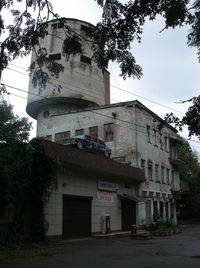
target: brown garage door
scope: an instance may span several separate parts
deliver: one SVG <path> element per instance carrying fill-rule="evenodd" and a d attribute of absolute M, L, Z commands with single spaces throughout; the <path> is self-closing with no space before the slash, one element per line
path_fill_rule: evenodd
<path fill-rule="evenodd" d="M 63 198 L 63 239 L 86 237 L 91 236 L 91 198 L 89 197 L 83 197 L 64 195 Z"/>
<path fill-rule="evenodd" d="M 122 225 L 122 230 L 126 231 L 131 230 L 131 225 L 136 223 L 136 203 L 134 201 L 127 199 L 122 199 L 121 202 L 121 207 Z"/>

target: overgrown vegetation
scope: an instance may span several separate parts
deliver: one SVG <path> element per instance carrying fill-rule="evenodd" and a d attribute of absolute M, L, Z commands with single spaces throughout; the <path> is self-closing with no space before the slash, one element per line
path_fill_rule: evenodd
<path fill-rule="evenodd" d="M 193 151 L 188 141 L 187 141 L 182 138 L 181 139 L 181 143 L 178 147 L 178 157 L 182 162 L 182 163 L 179 167 L 180 177 L 183 182 L 186 182 L 189 187 L 185 192 L 183 188 L 181 203 L 180 201 L 181 209 L 181 214 L 180 216 L 184 218 L 196 218 L 200 219 L 200 167 L 199 156 L 197 152 Z"/>
<path fill-rule="evenodd" d="M 29 142 L 22 142 L 20 137 L 22 133 L 14 131 L 16 139 L 12 140 L 1 139 L 0 146 L 0 243 L 27 241 L 39 241 L 44 240 L 47 228 L 44 215 L 44 209 L 50 195 L 51 191 L 56 185 L 56 163 L 46 157 L 44 150 L 43 140 L 34 139 Z M 0 117 L 0 125 L 2 125 L 5 131 L 6 124 L 12 129 L 12 122 L 15 126 L 15 117 L 12 111 L 12 107 L 6 104 L 6 102 L 0 102 L 0 110 L 4 111 L 6 115 L 11 115 L 9 122 L 5 121 L 4 117 Z M 18 121 L 29 123 L 25 121 L 21 121 L 18 117 Z M 28 132 L 24 137 L 28 138 Z M 9 136 L 10 132 L 8 130 L 7 135 Z"/>

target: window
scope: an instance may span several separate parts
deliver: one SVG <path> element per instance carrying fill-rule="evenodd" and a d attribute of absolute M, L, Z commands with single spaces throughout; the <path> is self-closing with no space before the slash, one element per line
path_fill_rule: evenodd
<path fill-rule="evenodd" d="M 153 142 L 154 146 L 157 146 L 157 133 L 155 129 L 153 129 Z"/>
<path fill-rule="evenodd" d="M 152 163 L 150 160 L 148 163 L 148 176 L 149 180 L 153 181 L 151 180 L 153 180 L 153 175 L 152 177 L 153 173 L 152 175 L 153 171 L 152 173 L 153 170 L 152 167 Z"/>
<path fill-rule="evenodd" d="M 163 136 L 161 132 L 160 135 L 160 149 L 163 149 Z"/>
<path fill-rule="evenodd" d="M 161 169 L 161 173 L 162 183 L 165 183 L 165 169 L 162 165 Z"/>
<path fill-rule="evenodd" d="M 46 140 L 51 141 L 52 139 L 52 135 L 48 135 L 43 138 Z"/>
<path fill-rule="evenodd" d="M 169 169 L 167 167 L 167 184 L 170 184 Z"/>
<path fill-rule="evenodd" d="M 173 169 L 172 171 L 172 179 L 171 184 L 173 189 L 175 186 L 175 173 Z"/>
<path fill-rule="evenodd" d="M 63 22 L 58 22 L 60 23 L 55 23 L 51 25 L 51 28 L 54 30 L 58 29 L 63 28 L 64 24 Z"/>
<path fill-rule="evenodd" d="M 75 130 L 75 136 L 84 135 L 84 129 L 77 129 L 79 130 Z"/>
<path fill-rule="evenodd" d="M 147 140 L 147 142 L 151 142 L 150 137 L 150 127 L 151 126 L 147 125 L 146 126 Z"/>
<path fill-rule="evenodd" d="M 86 34 L 88 32 L 89 28 L 88 26 L 82 25 L 81 26 L 81 31 L 85 32 Z"/>
<path fill-rule="evenodd" d="M 98 126 L 94 126 L 96 127 L 90 127 L 89 129 L 89 133 L 91 137 L 98 138 Z"/>
<path fill-rule="evenodd" d="M 80 60 L 80 61 L 84 63 L 92 65 L 91 64 L 91 58 L 87 57 L 89 56 L 81 55 Z"/>
<path fill-rule="evenodd" d="M 49 60 L 60 60 L 61 58 L 61 53 L 56 53 L 52 54 L 49 54 Z"/>
<path fill-rule="evenodd" d="M 61 143 L 66 139 L 70 138 L 70 131 L 66 131 L 64 132 L 56 133 L 55 136 L 55 142 Z"/>
<path fill-rule="evenodd" d="M 141 168 L 143 171 L 145 175 L 145 160 L 143 159 L 141 159 Z"/>
<path fill-rule="evenodd" d="M 104 127 L 104 136 L 105 142 L 113 141 L 114 137 L 113 128 L 113 123 L 108 123 L 110 124 L 105 124 Z"/>
<path fill-rule="evenodd" d="M 165 136 L 164 141 L 165 151 L 168 152 L 168 138 L 166 137 Z"/>
<path fill-rule="evenodd" d="M 159 182 L 159 165 L 157 164 L 155 164 L 155 178 L 156 182 Z"/>

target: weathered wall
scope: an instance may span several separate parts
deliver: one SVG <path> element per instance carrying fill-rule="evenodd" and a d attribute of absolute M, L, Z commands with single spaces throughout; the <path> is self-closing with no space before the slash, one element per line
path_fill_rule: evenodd
<path fill-rule="evenodd" d="M 98 190 L 97 185 L 97 181 L 95 178 L 91 178 L 79 177 L 63 173 L 58 175 L 58 185 L 57 189 L 53 191 L 45 211 L 46 219 L 48 221 L 49 225 L 48 235 L 58 236 L 62 235 L 62 216 L 63 202 L 62 198 L 63 194 L 92 197 L 92 206 L 91 210 L 92 218 L 92 233 L 101 232 L 101 216 L 106 214 L 110 214 L 111 218 L 111 231 L 121 230 L 121 200 L 117 193 L 113 192 L 113 202 L 99 202 L 97 199 Z M 126 194 L 130 196 L 136 197 L 136 191 L 133 183 L 130 189 L 125 188 L 124 183 L 117 182 L 119 189 L 118 193 L 122 194 Z"/>

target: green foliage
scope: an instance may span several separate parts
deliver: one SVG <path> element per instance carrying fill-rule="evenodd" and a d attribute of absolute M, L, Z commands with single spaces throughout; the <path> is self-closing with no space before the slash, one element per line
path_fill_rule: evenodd
<path fill-rule="evenodd" d="M 31 123 L 28 123 L 28 119 L 24 117 L 20 118 L 13 113 L 12 106 L 10 105 L 5 101 L 0 100 L 0 142 L 14 143 L 27 141 L 29 136 L 29 132 L 31 128 Z"/>
<path fill-rule="evenodd" d="M 1 154 L 0 163 L 1 178 L 0 183 L 0 208 L 1 214 L 0 221 L 0 240 L 3 239 L 8 241 L 15 242 L 22 240 L 39 241 L 44 240 L 47 229 L 47 225 L 45 221 L 44 210 L 46 204 L 50 196 L 52 189 L 56 187 L 56 164 L 51 160 L 47 159 L 45 154 L 42 140 L 35 139 L 27 144 L 0 144 L 0 156 Z M 5 220 L 4 216 L 12 204 L 12 218 Z M 3 227 L 1 221 L 6 221 L 6 222 Z"/>
<path fill-rule="evenodd" d="M 80 42 L 80 38 L 78 36 L 75 35 L 71 36 L 66 37 L 63 43 L 63 52 L 67 57 L 68 59 L 70 55 L 75 56 L 77 54 L 82 54 L 83 52 L 82 46 Z"/>
<path fill-rule="evenodd" d="M 0 242 L 5 241 L 16 242 L 25 239 L 39 241 L 44 239 L 47 227 L 44 216 L 44 209 L 53 188 L 56 187 L 56 163 L 51 160 L 47 159 L 44 151 L 43 140 L 35 139 L 31 140 L 28 144 L 23 142 L 28 140 L 30 125 L 26 119 L 20 118 L 14 115 L 12 111 L 12 106 L 8 105 L 4 100 L 0 104 Z"/>
<path fill-rule="evenodd" d="M 180 160 L 181 160 L 183 164 L 179 166 L 180 177 L 181 179 L 182 180 L 187 182 L 189 186 L 189 192 L 185 194 L 182 195 L 181 203 L 183 208 L 182 214 L 183 213 L 186 217 L 188 216 L 189 217 L 200 218 L 200 170 L 199 155 L 195 152 L 192 149 L 188 142 L 182 138 L 180 138 L 181 142 L 181 143 L 178 147 L 178 156 Z"/>

